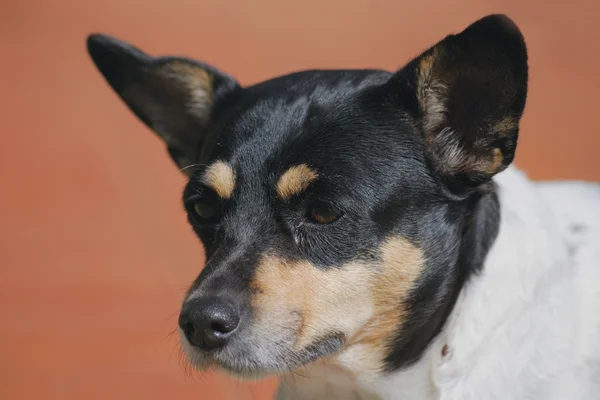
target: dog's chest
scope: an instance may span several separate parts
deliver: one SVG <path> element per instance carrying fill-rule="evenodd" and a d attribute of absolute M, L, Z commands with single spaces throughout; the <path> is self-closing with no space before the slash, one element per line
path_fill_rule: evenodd
<path fill-rule="evenodd" d="M 325 381 L 320 381 L 300 383 L 295 383 L 286 379 L 286 383 L 280 387 L 275 399 L 280 400 L 302 399 L 321 400 L 385 400 L 380 396 L 355 387 L 342 386 L 329 383 Z"/>
<path fill-rule="evenodd" d="M 316 362 L 316 363 L 306 368 L 298 370 L 295 374 L 286 376 L 283 380 L 276 396 L 276 400 L 300 399 L 331 400 L 383 400 L 382 397 L 367 389 L 358 384 L 356 378 L 344 370 L 334 365 Z"/>

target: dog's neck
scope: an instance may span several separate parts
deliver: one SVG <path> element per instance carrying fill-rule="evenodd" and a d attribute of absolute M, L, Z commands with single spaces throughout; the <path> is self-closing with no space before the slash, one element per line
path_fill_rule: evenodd
<path fill-rule="evenodd" d="M 464 246 L 468 246 L 469 259 L 460 260 L 469 268 L 477 268 L 481 263 L 481 271 L 470 276 L 465 272 L 462 278 L 465 282 L 439 332 L 429 343 L 417 361 L 394 372 L 375 378 L 347 371 L 339 366 L 319 364 L 302 372 L 303 377 L 284 378 L 278 398 L 319 399 L 353 398 L 376 399 L 417 399 L 421 400 L 438 399 L 459 376 L 467 373 L 473 364 L 481 360 L 499 327 L 503 329 L 509 318 L 515 315 L 529 303 L 535 292 L 553 286 L 546 283 L 551 279 L 556 279 L 556 265 L 563 264 L 568 257 L 568 252 L 555 228 L 546 226 L 547 211 L 541 203 L 532 183 L 516 169 L 512 168 L 496 177 L 497 201 L 490 197 L 477 205 L 480 209 L 473 216 L 472 224 L 466 226 Z M 499 222 L 496 233 L 494 223 L 494 204 L 499 205 Z M 537 240 L 528 240 L 532 236 Z"/>

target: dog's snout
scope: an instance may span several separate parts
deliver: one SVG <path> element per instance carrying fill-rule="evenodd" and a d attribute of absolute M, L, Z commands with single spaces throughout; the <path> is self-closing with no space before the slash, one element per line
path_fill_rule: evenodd
<path fill-rule="evenodd" d="M 230 301 L 225 298 L 218 296 L 205 296 L 190 300 L 184 305 L 179 318 L 179 326 L 183 331 L 188 341 L 194 346 L 198 347 L 203 350 L 212 350 L 223 347 L 229 338 L 238 327 L 240 320 L 240 313 L 238 308 Z"/>

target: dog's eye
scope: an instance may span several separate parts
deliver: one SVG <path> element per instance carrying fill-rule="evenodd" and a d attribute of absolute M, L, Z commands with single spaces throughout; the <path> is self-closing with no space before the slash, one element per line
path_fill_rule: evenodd
<path fill-rule="evenodd" d="M 217 215 L 217 211 L 215 207 L 210 204 L 206 203 L 195 203 L 193 209 L 194 209 L 194 213 L 200 218 L 206 220 L 212 219 L 213 218 Z"/>
<path fill-rule="evenodd" d="M 327 204 L 317 204 L 312 206 L 309 210 L 309 218 L 313 221 L 319 224 L 329 224 L 335 222 L 341 215 L 326 205 Z"/>

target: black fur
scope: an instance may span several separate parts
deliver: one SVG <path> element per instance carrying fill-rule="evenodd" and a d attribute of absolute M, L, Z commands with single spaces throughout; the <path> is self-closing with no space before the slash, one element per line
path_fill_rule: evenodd
<path fill-rule="evenodd" d="M 449 36 L 437 45 L 442 51 L 434 70 L 448 90 L 444 93 L 447 111 L 441 125 L 426 131 L 424 120 L 426 113 L 417 96 L 420 60 L 434 51 L 428 51 L 395 73 L 372 70 L 329 70 L 297 72 L 242 89 L 232 78 L 207 65 L 187 60 L 199 68 L 205 68 L 213 78 L 214 99 L 205 122 L 190 117 L 175 94 L 182 94 L 180 86 L 164 92 L 144 92 L 167 110 L 180 107 L 167 128 L 176 145 L 167 144 L 173 158 L 187 157 L 194 170 L 183 196 L 189 220 L 206 249 L 208 263 L 192 287 L 202 286 L 204 290 L 237 293 L 239 302 L 245 304 L 259 255 L 271 252 L 291 260 L 307 259 L 320 268 L 336 268 L 353 259 L 378 259 L 380 245 L 391 236 L 400 235 L 420 246 L 426 257 L 426 269 L 408 299 L 409 319 L 388 344 L 387 370 L 392 371 L 416 360 L 442 327 L 464 282 L 480 269 L 498 231 L 499 205 L 490 179 L 512 162 L 516 147 L 518 128 L 499 136 L 490 136 L 489 128 L 506 116 L 521 118 L 527 90 L 527 58 L 523 39 L 515 25 L 505 16 L 489 16 L 477 22 L 458 35 Z M 146 71 L 178 58 L 154 59 L 127 45 L 104 36 L 93 35 L 87 42 L 93 59 L 115 91 L 121 95 L 126 85 L 139 81 Z M 278 199 L 273 189 L 282 173 L 296 164 L 306 164 L 318 172 L 320 176 L 305 192 L 286 201 Z M 201 182 L 202 171 L 214 160 L 226 160 L 236 172 L 235 192 L 230 200 L 222 200 Z M 447 168 L 442 143 L 435 142 L 441 131 L 448 126 L 468 157 L 458 171 Z M 319 225 L 307 218 L 307 211 L 315 204 L 325 204 L 341 216 L 331 224 Z M 468 163 L 484 162 L 497 147 L 503 152 L 502 166 L 482 172 Z M 212 221 L 199 221 L 193 209 L 198 201 L 212 203 L 218 213 Z M 142 106 L 144 99 L 124 98 L 132 111 L 156 130 Z M 320 346 L 306 350 L 307 362 L 339 340 L 334 331 Z M 196 148 L 184 147 L 193 142 Z"/>

